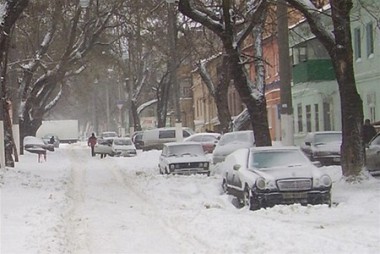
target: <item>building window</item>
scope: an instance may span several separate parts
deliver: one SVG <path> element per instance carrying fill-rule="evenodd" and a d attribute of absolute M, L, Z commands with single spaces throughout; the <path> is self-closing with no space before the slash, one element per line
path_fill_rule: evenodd
<path fill-rule="evenodd" d="M 326 131 L 330 131 L 331 129 L 331 108 L 329 103 L 325 102 L 323 104 L 323 109 L 324 117 L 323 115 L 324 123 L 324 130 Z"/>
<path fill-rule="evenodd" d="M 319 106 L 318 104 L 314 104 L 315 117 L 314 122 L 315 120 L 315 131 L 319 131 Z"/>
<path fill-rule="evenodd" d="M 376 110 L 375 112 L 376 106 L 376 93 L 375 91 L 371 91 L 373 92 L 367 94 L 367 103 L 369 110 L 369 118 L 373 123 L 376 119 Z"/>
<path fill-rule="evenodd" d="M 307 132 L 311 132 L 312 131 L 311 126 L 312 126 L 311 121 L 311 105 L 306 105 L 306 124 Z"/>
<path fill-rule="evenodd" d="M 373 29 L 373 25 L 372 23 L 368 23 L 366 26 L 366 39 L 367 53 L 367 57 L 371 56 L 374 52 L 374 42 Z"/>
<path fill-rule="evenodd" d="M 297 117 L 298 127 L 298 131 L 299 133 L 303 132 L 302 117 L 302 105 L 301 103 L 297 105 Z"/>
<path fill-rule="evenodd" d="M 361 58 L 361 43 L 360 28 L 355 28 L 354 31 L 354 50 L 355 60 L 357 60 Z"/>
<path fill-rule="evenodd" d="M 301 62 L 305 62 L 307 59 L 307 53 L 306 46 L 304 45 L 302 46 L 298 46 L 293 48 L 293 64 L 296 65 L 300 63 Z"/>

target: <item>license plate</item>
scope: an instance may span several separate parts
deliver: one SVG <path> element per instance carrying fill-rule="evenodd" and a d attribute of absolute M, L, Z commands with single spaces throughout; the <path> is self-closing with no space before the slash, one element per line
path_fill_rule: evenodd
<path fill-rule="evenodd" d="M 293 192 L 295 193 L 284 193 L 282 194 L 284 199 L 306 199 L 307 197 L 307 193 Z"/>

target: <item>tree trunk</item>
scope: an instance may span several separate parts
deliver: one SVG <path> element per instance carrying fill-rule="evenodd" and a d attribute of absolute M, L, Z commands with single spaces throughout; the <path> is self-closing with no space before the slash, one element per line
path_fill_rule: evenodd
<path fill-rule="evenodd" d="M 134 130 L 136 131 L 140 131 L 142 130 L 140 122 L 140 120 L 139 116 L 137 112 L 137 109 L 135 101 L 131 101 L 131 108 L 130 110 L 132 114 Z"/>
<path fill-rule="evenodd" d="M 230 50 L 230 66 L 232 75 L 234 80 L 234 84 L 239 94 L 241 99 L 246 106 L 248 110 L 250 116 L 252 128 L 254 132 L 256 146 L 271 146 L 271 139 L 268 124 L 267 114 L 266 101 L 264 94 L 257 95 L 261 98 L 253 98 L 251 90 L 247 80 L 247 76 L 243 69 L 246 68 L 242 65 L 240 63 L 239 53 L 235 51 Z"/>
<path fill-rule="evenodd" d="M 230 132 L 231 120 L 231 115 L 228 106 L 228 90 L 230 83 L 231 77 L 230 79 L 230 74 L 228 57 L 224 55 L 222 57 L 222 63 L 219 71 L 217 72 L 218 74 L 219 83 L 215 89 L 215 93 L 214 97 L 217 109 L 217 113 L 220 124 L 219 130 L 218 131 L 222 133 Z"/>
<path fill-rule="evenodd" d="M 362 101 L 357 91 L 356 87 L 353 64 L 353 54 L 351 38 L 350 19 L 350 11 L 352 7 L 352 1 L 331 0 L 332 8 L 332 17 L 335 29 L 334 31 L 336 43 L 334 59 L 332 59 L 338 83 L 341 101 L 342 123 L 342 130 L 343 140 L 341 150 L 343 175 L 347 177 L 351 176 L 355 177 L 359 175 L 364 165 L 364 151 L 362 139 L 362 132 L 363 116 Z"/>

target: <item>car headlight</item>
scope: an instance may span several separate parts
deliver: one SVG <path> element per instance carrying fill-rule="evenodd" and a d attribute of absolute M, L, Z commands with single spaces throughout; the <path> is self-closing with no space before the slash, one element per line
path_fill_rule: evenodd
<path fill-rule="evenodd" d="M 330 177 L 331 176 L 326 175 L 322 175 L 320 178 L 320 182 L 319 180 L 321 186 L 330 187 L 332 185 L 332 181 Z"/>
<path fill-rule="evenodd" d="M 266 186 L 266 182 L 264 178 L 260 177 L 261 178 L 256 179 L 256 183 L 255 184 L 258 189 L 263 190 L 264 190 Z"/>
<path fill-rule="evenodd" d="M 204 168 L 208 168 L 209 167 L 209 163 L 205 162 L 204 164 Z"/>
<path fill-rule="evenodd" d="M 171 164 L 170 167 L 171 170 L 174 170 L 175 169 L 175 165 L 173 164 Z"/>

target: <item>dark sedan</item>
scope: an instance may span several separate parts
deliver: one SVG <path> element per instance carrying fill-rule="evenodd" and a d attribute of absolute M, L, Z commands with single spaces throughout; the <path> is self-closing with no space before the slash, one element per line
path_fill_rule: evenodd
<path fill-rule="evenodd" d="M 334 165 L 341 165 L 341 152 L 340 152 L 342 140 L 342 133 L 339 131 L 322 131 L 320 132 L 312 132 L 307 134 L 304 140 L 304 143 L 300 146 L 302 150 L 308 158 L 312 161 L 319 161 L 323 166 Z"/>
<path fill-rule="evenodd" d="M 367 148 L 366 149 L 366 167 L 370 174 L 374 176 L 379 176 L 380 174 L 380 133 L 378 133 L 370 142 Z"/>
<path fill-rule="evenodd" d="M 331 192 L 332 182 L 331 178 L 311 163 L 305 155 L 297 147 L 253 147 L 240 149 L 227 156 L 223 166 L 226 172 L 224 176 L 222 185 L 225 192 L 238 198 L 241 204 L 248 207 L 252 210 L 273 206 L 279 204 L 290 204 L 294 203 L 309 204 L 326 204 L 331 205 Z"/>

